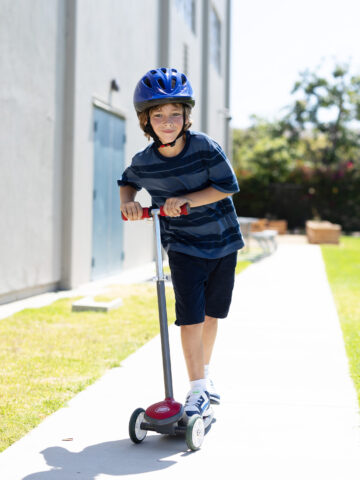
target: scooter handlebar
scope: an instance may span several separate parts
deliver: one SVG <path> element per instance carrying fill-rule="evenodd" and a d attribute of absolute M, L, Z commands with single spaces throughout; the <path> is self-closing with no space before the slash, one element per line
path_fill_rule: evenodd
<path fill-rule="evenodd" d="M 143 213 L 141 219 L 150 218 L 152 217 L 152 207 L 144 207 L 143 209 Z M 190 208 L 189 204 L 185 204 L 181 206 L 180 216 L 181 215 L 188 215 L 190 212 Z M 161 206 L 160 209 L 160 216 L 167 216 L 164 210 L 163 206 Z M 121 213 L 123 221 L 127 221 L 128 219 L 129 218 L 125 217 L 123 213 Z"/>

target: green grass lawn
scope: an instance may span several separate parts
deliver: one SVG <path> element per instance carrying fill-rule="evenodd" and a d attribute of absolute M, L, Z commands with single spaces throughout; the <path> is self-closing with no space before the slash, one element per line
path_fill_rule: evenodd
<path fill-rule="evenodd" d="M 123 306 L 108 313 L 84 312 L 71 312 L 71 304 L 76 299 L 62 299 L 49 306 L 36 309 L 28 309 L 0 321 L 0 451 L 2 451 L 37 425 L 48 415 L 60 408 L 77 393 L 100 377 L 107 369 L 119 366 L 124 359 L 159 332 L 156 289 L 154 284 L 110 286 L 107 292 L 95 299 L 99 301 L 109 301 L 120 296 L 123 300 Z M 175 319 L 174 308 L 175 303 L 172 288 L 167 287 L 167 299 L 169 323 L 173 323 Z M 237 273 L 245 268 L 250 262 L 239 262 Z"/>
<path fill-rule="evenodd" d="M 158 333 L 158 312 L 154 284 L 128 287 L 123 285 L 120 292 L 124 302 L 122 307 L 108 313 L 71 312 L 71 305 L 74 299 L 62 299 L 49 306 L 37 309 L 28 309 L 0 321 L 0 452 L 21 437 L 47 416 L 62 406 L 77 393 L 96 380 L 108 369 L 120 365 L 121 361 Z M 169 321 L 174 322 L 174 299 L 172 290 L 168 288 L 167 295 Z"/>
<path fill-rule="evenodd" d="M 250 265 L 252 263 L 249 261 L 243 261 L 239 260 L 237 263 L 235 272 L 236 274 L 236 275 L 240 273 Z"/>
<path fill-rule="evenodd" d="M 324 245 L 321 247 L 324 260 L 329 281 L 335 301 L 344 338 L 346 350 L 349 360 L 350 370 L 357 392 L 360 406 L 360 238 L 350 237 L 341 237 L 340 245 Z"/>

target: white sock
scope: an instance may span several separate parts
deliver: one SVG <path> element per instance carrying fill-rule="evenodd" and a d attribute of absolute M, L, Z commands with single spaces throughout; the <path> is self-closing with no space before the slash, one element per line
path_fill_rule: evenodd
<path fill-rule="evenodd" d="M 208 364 L 204 366 L 204 371 L 205 379 L 208 379 L 209 377 L 209 369 L 210 365 Z"/>
<path fill-rule="evenodd" d="M 199 380 L 191 381 L 190 382 L 190 388 L 192 392 L 199 391 L 199 390 L 204 391 L 206 390 L 206 379 L 197 379 Z"/>

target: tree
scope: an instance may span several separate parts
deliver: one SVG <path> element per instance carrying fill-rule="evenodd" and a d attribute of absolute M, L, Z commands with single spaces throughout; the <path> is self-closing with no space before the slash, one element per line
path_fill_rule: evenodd
<path fill-rule="evenodd" d="M 233 163 L 238 174 L 243 176 L 254 175 L 262 178 L 262 183 L 269 184 L 284 181 L 292 167 L 296 158 L 296 145 L 290 145 L 286 137 L 282 135 L 280 126 L 276 122 L 272 123 L 253 115 L 253 124 L 250 128 L 243 130 L 234 130 L 233 135 Z"/>
<path fill-rule="evenodd" d="M 288 113 L 281 121 L 282 133 L 288 137 L 290 143 L 304 142 L 307 160 L 313 163 L 331 166 L 344 162 L 359 163 L 360 139 L 359 133 L 360 121 L 360 76 L 351 75 L 349 65 L 336 65 L 333 69 L 329 80 L 315 72 L 311 73 L 307 70 L 300 74 L 300 78 L 293 87 L 292 93 L 297 97 L 294 102 L 288 109 Z"/>
<path fill-rule="evenodd" d="M 307 219 L 316 216 L 336 223 L 340 223 L 345 231 L 360 230 L 360 76 L 351 75 L 349 67 L 336 65 L 328 77 L 306 71 L 301 74 L 292 91 L 294 100 L 281 120 L 270 122 L 254 116 L 253 123 L 249 128 L 233 131 L 234 165 L 240 188 L 240 194 L 234 195 L 234 203 L 240 216 L 249 216 L 287 219 L 290 228 L 303 227 Z"/>

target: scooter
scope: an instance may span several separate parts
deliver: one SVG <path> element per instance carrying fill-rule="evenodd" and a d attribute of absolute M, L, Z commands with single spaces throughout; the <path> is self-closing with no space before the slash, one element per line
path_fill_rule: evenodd
<path fill-rule="evenodd" d="M 142 218 L 153 218 L 154 224 L 154 231 L 156 243 L 156 276 L 160 331 L 162 354 L 165 394 L 165 399 L 150 406 L 145 410 L 142 408 L 138 408 L 132 413 L 129 423 L 129 435 L 131 440 L 136 444 L 141 443 L 145 438 L 148 431 L 152 431 L 162 434 L 172 435 L 185 434 L 187 447 L 193 451 L 200 449 L 204 439 L 205 434 L 212 422 L 214 416 L 213 412 L 204 418 L 199 415 L 192 415 L 187 423 L 183 421 L 184 409 L 182 404 L 175 401 L 173 391 L 170 352 L 166 305 L 165 288 L 165 282 L 166 278 L 163 271 L 163 261 L 162 257 L 159 216 L 166 216 L 162 206 L 159 209 L 151 208 L 143 208 L 143 214 Z M 187 215 L 190 210 L 188 205 L 181 206 L 181 215 Z M 123 220 L 127 219 L 122 215 Z"/>

